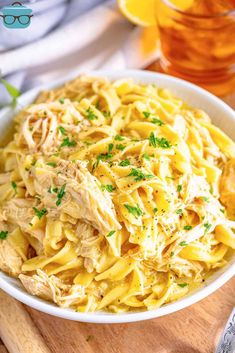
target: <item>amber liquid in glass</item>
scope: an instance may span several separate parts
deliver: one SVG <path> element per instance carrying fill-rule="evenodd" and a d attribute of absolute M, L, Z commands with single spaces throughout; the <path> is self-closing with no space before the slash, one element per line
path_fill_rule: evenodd
<path fill-rule="evenodd" d="M 235 0 L 194 0 L 189 8 L 180 11 L 171 4 L 170 0 L 159 0 L 157 8 L 157 18 L 159 27 L 162 53 L 160 64 L 163 71 L 193 82 L 209 90 L 218 96 L 223 96 L 231 92 L 235 91 Z"/>

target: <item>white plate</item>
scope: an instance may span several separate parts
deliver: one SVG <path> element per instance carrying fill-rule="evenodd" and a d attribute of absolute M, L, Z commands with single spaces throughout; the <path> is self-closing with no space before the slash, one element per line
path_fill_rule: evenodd
<path fill-rule="evenodd" d="M 63 318 L 77 321 L 95 323 L 121 323 L 132 322 L 159 317 L 179 310 L 195 303 L 204 298 L 216 290 L 229 280 L 235 273 L 235 254 L 226 266 L 216 272 L 199 288 L 195 291 L 190 293 L 185 297 L 173 303 L 167 304 L 158 309 L 149 311 L 118 314 L 107 313 L 103 312 L 93 313 L 81 313 L 66 309 L 59 308 L 54 304 L 35 297 L 29 294 L 24 290 L 19 281 L 10 277 L 3 273 L 0 273 L 0 288 L 20 301 L 36 309 L 49 314 Z M 136 82 L 143 83 L 153 83 L 160 87 L 164 87 L 169 89 L 177 96 L 181 98 L 191 106 L 205 110 L 210 116 L 214 124 L 218 126 L 232 138 L 235 140 L 235 112 L 222 101 L 208 92 L 188 82 L 163 74 L 141 71 L 126 70 L 114 72 L 108 71 L 98 71 L 89 73 L 90 75 L 103 76 L 113 79 L 132 77 Z M 22 107 L 26 106 L 31 103 L 42 89 L 49 89 L 61 84 L 78 75 L 74 73 L 55 82 L 36 88 L 24 94 L 19 98 L 19 102 Z M 8 108 L 1 111 L 0 116 L 0 132 L 2 133 L 7 127 L 15 112 Z"/>

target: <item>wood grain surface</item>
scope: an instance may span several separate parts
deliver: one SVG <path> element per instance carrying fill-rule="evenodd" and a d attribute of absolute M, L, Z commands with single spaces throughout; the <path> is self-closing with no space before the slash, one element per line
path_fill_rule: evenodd
<path fill-rule="evenodd" d="M 164 317 L 142 322 L 127 324 L 103 325 L 79 323 L 50 316 L 25 306 L 1 292 L 0 297 L 0 332 L 2 339 L 10 353 L 110 353 L 213 353 L 231 311 L 235 304 L 235 277 L 215 293 L 200 302 L 178 312 Z M 3 346 L 0 346 L 0 353 L 7 353 Z"/>
<path fill-rule="evenodd" d="M 137 323 L 127 324 L 103 325 L 79 323 L 56 318 L 27 307 L 0 291 L 0 338 L 0 353 L 213 353 L 218 342 L 220 336 L 232 309 L 235 305 L 235 277 L 216 292 L 200 302 L 178 312 L 170 315 L 152 320 Z M 235 93 L 223 99 L 235 109 Z"/>

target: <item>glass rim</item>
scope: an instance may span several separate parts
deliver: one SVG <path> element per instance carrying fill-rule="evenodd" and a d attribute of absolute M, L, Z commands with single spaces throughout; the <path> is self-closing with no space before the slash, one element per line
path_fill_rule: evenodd
<path fill-rule="evenodd" d="M 219 12 L 211 15 L 195 14 L 193 13 L 187 12 L 183 10 L 178 9 L 175 5 L 170 2 L 170 0 L 160 0 L 164 3 L 171 9 L 180 14 L 186 16 L 196 18 L 211 19 L 215 18 L 226 17 L 231 15 L 235 15 L 235 9 L 228 10 L 223 12 Z"/>

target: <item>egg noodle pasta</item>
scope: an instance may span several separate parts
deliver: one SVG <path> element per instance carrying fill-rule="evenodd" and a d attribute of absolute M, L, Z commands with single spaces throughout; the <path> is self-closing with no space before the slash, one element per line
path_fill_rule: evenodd
<path fill-rule="evenodd" d="M 15 133 L 10 142 L 0 150 L 0 266 L 1 270 L 19 279 L 28 292 L 39 297 L 82 312 L 105 310 L 117 313 L 135 310 L 152 310 L 184 296 L 215 270 L 225 265 L 235 245 L 235 145 L 229 137 L 213 125 L 205 112 L 192 108 L 165 89 L 161 89 L 151 84 L 145 85 L 136 83 L 130 79 L 122 79 L 111 82 L 104 78 L 81 76 L 61 87 L 40 94 L 35 103 L 22 110 L 14 119 Z"/>

